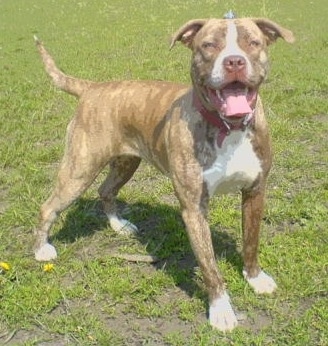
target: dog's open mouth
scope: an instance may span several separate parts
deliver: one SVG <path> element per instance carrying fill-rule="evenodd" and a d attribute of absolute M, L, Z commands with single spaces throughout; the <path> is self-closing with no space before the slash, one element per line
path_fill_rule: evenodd
<path fill-rule="evenodd" d="M 218 90 L 208 88 L 208 96 L 211 103 L 220 114 L 222 117 L 240 118 L 244 117 L 253 112 L 255 105 L 257 97 L 257 90 L 250 88 L 244 84 L 240 82 L 233 82 Z"/>

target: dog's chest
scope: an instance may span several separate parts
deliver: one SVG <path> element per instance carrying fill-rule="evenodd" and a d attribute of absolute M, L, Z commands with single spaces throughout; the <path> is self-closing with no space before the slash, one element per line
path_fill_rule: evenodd
<path fill-rule="evenodd" d="M 224 193 L 235 192 L 244 188 L 250 187 L 258 177 L 262 170 L 260 161 L 254 151 L 248 134 L 248 130 L 244 131 L 233 131 L 230 135 L 225 138 L 221 148 L 217 147 L 216 150 L 216 158 L 212 165 L 203 171 L 203 177 L 207 187 L 210 196 L 216 193 Z"/>

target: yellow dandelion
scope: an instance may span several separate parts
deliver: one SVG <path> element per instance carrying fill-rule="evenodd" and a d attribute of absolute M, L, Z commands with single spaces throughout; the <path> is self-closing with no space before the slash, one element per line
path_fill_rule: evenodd
<path fill-rule="evenodd" d="M 10 269 L 10 265 L 6 262 L 0 262 L 0 269 L 4 270 L 5 271 L 9 271 Z"/>
<path fill-rule="evenodd" d="M 48 263 L 43 266 L 43 271 L 46 272 L 51 272 L 54 268 L 54 264 L 50 263 Z"/>

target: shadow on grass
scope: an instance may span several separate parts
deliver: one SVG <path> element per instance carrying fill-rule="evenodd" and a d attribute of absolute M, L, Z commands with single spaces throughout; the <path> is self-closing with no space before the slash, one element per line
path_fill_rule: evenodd
<path fill-rule="evenodd" d="M 203 291 L 197 283 L 198 279 L 190 280 L 195 277 L 195 268 L 197 264 L 191 249 L 185 228 L 178 208 L 164 204 L 159 204 L 155 205 L 140 202 L 128 205 L 124 202 L 118 201 L 119 210 L 129 209 L 129 215 L 122 215 L 138 226 L 139 231 L 134 237 L 143 247 L 147 249 L 148 253 L 159 258 L 159 261 L 151 264 L 157 269 L 165 270 L 174 280 L 175 284 L 183 290 L 190 296 L 198 296 L 206 299 Z M 68 209 L 63 227 L 50 239 L 52 240 L 67 243 L 73 243 L 80 238 L 87 238 L 93 236 L 96 232 L 101 231 L 108 227 L 107 219 L 102 210 L 101 202 L 97 199 L 93 199 L 81 198 Z M 214 248 L 217 258 L 223 257 L 234 267 L 241 273 L 242 269 L 242 259 L 240 254 L 237 250 L 236 241 L 231 235 L 224 231 L 217 231 L 212 230 L 212 238 Z M 124 237 L 120 244 L 124 243 Z"/>
<path fill-rule="evenodd" d="M 62 228 L 55 234 L 50 238 L 51 241 L 55 240 L 60 242 L 71 243 L 75 242 L 77 239 L 90 237 L 97 232 L 106 228 L 107 224 L 107 219 L 102 211 L 102 206 L 100 200 L 94 199 L 79 198 L 75 203 L 67 209 L 66 214 L 65 220 Z"/>

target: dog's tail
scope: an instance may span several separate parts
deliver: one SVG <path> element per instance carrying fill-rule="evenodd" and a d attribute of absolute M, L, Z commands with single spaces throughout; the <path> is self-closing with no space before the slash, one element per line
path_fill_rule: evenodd
<path fill-rule="evenodd" d="M 94 82 L 86 80 L 78 79 L 67 75 L 62 72 L 56 65 L 52 57 L 47 51 L 40 40 L 35 36 L 34 37 L 35 41 L 43 62 L 45 67 L 45 69 L 48 74 L 52 79 L 55 85 L 59 88 L 75 96 L 80 97 Z"/>

